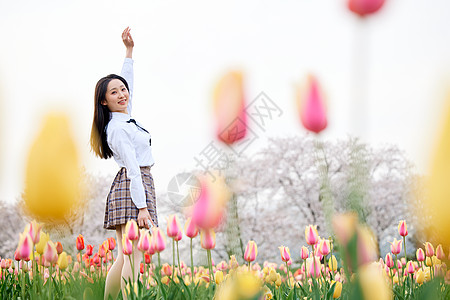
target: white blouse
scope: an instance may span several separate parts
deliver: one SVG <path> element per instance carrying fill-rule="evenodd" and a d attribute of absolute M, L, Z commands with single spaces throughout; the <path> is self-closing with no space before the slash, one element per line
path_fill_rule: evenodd
<path fill-rule="evenodd" d="M 150 145 L 151 135 L 140 128 L 133 123 L 127 123 L 131 118 L 133 86 L 133 60 L 126 57 L 120 75 L 126 80 L 129 86 L 129 100 L 127 108 L 128 114 L 116 112 L 111 112 L 111 118 L 106 128 L 107 140 L 109 146 L 113 153 L 113 157 L 120 167 L 125 167 L 127 171 L 127 176 L 130 180 L 130 191 L 132 200 L 138 209 L 147 207 L 145 192 L 141 177 L 140 166 L 152 166 L 154 162 Z M 140 126 L 143 127 L 139 122 L 135 122 Z"/>

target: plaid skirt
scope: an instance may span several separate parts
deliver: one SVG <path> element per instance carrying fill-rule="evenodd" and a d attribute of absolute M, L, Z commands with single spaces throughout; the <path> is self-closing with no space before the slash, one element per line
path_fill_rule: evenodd
<path fill-rule="evenodd" d="M 132 219 L 137 220 L 139 210 L 132 201 L 130 190 L 130 179 L 127 178 L 126 172 L 126 168 L 122 167 L 117 174 L 112 184 L 106 203 L 104 223 L 104 228 L 115 230 L 117 225 L 126 224 L 128 220 Z M 150 172 L 150 166 L 140 167 L 142 180 L 145 191 L 147 207 L 150 215 L 155 225 L 158 226 L 158 220 L 157 216 L 155 191 L 153 178 Z"/>

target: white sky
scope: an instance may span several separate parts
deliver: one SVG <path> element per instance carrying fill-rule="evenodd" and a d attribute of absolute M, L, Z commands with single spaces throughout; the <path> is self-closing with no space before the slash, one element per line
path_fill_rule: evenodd
<path fill-rule="evenodd" d="M 80 151 L 81 162 L 89 172 L 110 174 L 112 180 L 118 168 L 113 160 L 101 160 L 90 154 L 88 144 L 93 112 L 93 91 L 98 79 L 110 73 L 119 73 L 125 52 L 120 35 L 125 26 L 131 26 L 135 44 L 135 87 L 133 116 L 151 132 L 153 149 L 156 164 L 152 171 L 158 193 L 164 192 L 170 179 L 179 172 L 193 168 L 196 156 L 213 140 L 215 132 L 211 96 L 214 83 L 225 71 L 237 68 L 245 73 L 246 93 L 249 102 L 263 90 L 283 111 L 283 115 L 269 123 L 252 151 L 263 145 L 267 136 L 303 134 L 295 104 L 294 84 L 311 72 L 317 75 L 327 95 L 329 127 L 324 134 L 325 138 L 345 137 L 349 133 L 357 133 L 373 144 L 397 143 L 417 165 L 420 172 L 426 172 L 430 152 L 442 114 L 446 90 L 450 81 L 450 2 L 446 0 L 425 1 L 417 0 L 389 0 L 379 13 L 369 18 L 362 29 L 357 18 L 347 10 L 345 0 L 309 0 L 271 1 L 265 0 L 225 1 L 74 1 L 3 1 L 0 10 L 0 25 L 3 35 L 0 51 L 0 112 L 1 122 L 0 199 L 11 201 L 21 194 L 28 150 L 39 129 L 43 115 L 50 109 L 62 109 L 70 114 L 74 132 Z M 354 80 L 352 65 L 357 48 L 356 39 L 358 34 L 364 38 L 367 52 L 363 57 L 367 74 L 366 106 L 368 113 L 364 124 L 358 123 L 352 115 L 352 94 L 362 79 Z"/>

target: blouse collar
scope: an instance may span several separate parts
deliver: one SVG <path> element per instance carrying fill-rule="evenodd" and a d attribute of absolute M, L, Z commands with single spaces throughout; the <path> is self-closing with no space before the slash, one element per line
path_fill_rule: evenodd
<path fill-rule="evenodd" d="M 117 112 L 111 112 L 111 119 L 115 119 L 121 121 L 128 121 L 130 119 L 130 115 L 128 114 Z"/>

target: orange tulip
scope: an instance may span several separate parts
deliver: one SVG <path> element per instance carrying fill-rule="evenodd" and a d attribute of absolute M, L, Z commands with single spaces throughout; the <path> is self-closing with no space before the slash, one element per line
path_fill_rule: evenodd
<path fill-rule="evenodd" d="M 102 243 L 99 247 L 98 254 L 100 258 L 102 258 L 106 256 L 108 249 L 108 245 L 104 243 Z"/>
<path fill-rule="evenodd" d="M 217 133 L 218 139 L 227 144 L 232 144 L 244 138 L 247 131 L 247 117 L 245 109 L 245 105 L 242 75 L 240 72 L 229 72 L 220 79 L 215 88 L 214 95 L 214 107 L 217 123 Z"/>
<path fill-rule="evenodd" d="M 116 245 L 116 240 L 112 237 L 110 237 L 107 239 L 108 243 L 108 249 L 111 251 L 115 249 Z"/>
<path fill-rule="evenodd" d="M 55 245 L 57 252 L 58 256 L 59 255 L 63 252 L 63 248 L 62 244 L 58 241 L 58 243 L 57 241 Z"/>

